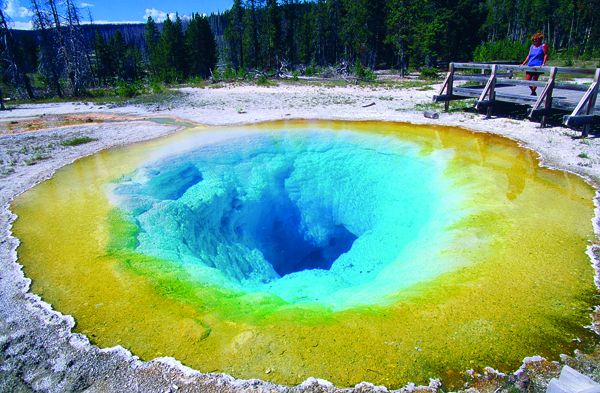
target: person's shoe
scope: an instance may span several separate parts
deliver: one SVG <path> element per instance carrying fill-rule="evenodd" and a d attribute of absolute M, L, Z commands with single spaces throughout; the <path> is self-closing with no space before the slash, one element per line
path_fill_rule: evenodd
<path fill-rule="evenodd" d="M 530 95 L 533 96 L 537 96 L 537 93 L 534 91 L 532 91 Z"/>

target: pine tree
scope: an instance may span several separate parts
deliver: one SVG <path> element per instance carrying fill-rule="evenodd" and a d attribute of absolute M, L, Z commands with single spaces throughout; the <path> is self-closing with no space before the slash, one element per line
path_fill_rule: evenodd
<path fill-rule="evenodd" d="M 297 0 L 283 0 L 282 12 L 281 29 L 280 36 L 281 34 L 280 52 L 291 64 L 295 64 L 298 60 L 299 54 L 299 50 L 298 46 L 301 39 L 301 29 L 300 24 L 305 21 L 299 19 L 300 8 Z M 305 16 L 311 13 L 305 12 Z"/>
<path fill-rule="evenodd" d="M 244 37 L 244 9 L 242 6 L 241 0 L 234 0 L 232 7 L 228 15 L 228 26 L 225 32 L 225 36 L 227 41 L 229 52 L 229 59 L 236 70 L 245 67 L 244 54 L 244 47 L 243 43 Z"/>
<path fill-rule="evenodd" d="M 100 84 L 102 85 L 106 85 L 111 77 L 115 74 L 113 65 L 108 46 L 100 33 L 96 31 L 94 39 L 94 47 L 96 70 L 96 74 Z"/>
<path fill-rule="evenodd" d="M 246 0 L 246 10 L 244 21 L 244 26 L 245 26 L 243 43 L 245 55 L 244 56 L 247 60 L 247 64 L 251 67 L 261 67 L 265 64 L 262 59 L 262 52 L 259 39 L 259 10 L 262 0 Z"/>
<path fill-rule="evenodd" d="M 134 82 L 138 80 L 143 77 L 142 64 L 142 55 L 138 46 L 128 45 L 125 51 L 124 59 L 122 62 L 122 67 L 120 73 L 120 79 L 129 82 Z"/>
<path fill-rule="evenodd" d="M 298 59 L 304 64 L 309 64 L 316 61 L 322 61 L 323 49 L 322 45 L 323 35 L 317 23 L 317 14 L 318 6 L 314 4 L 310 3 L 307 10 L 303 13 L 298 27 L 295 31 L 297 36 L 293 41 L 298 41 L 298 52 L 297 59 L 295 57 L 291 57 L 293 64 Z"/>
<path fill-rule="evenodd" d="M 265 31 L 264 36 L 266 43 L 265 47 L 266 51 L 266 67 L 270 69 L 279 67 L 281 30 L 281 25 L 279 7 L 276 0 L 266 0 L 266 6 Z"/>
<path fill-rule="evenodd" d="M 411 0 L 390 0 L 388 3 L 389 11 L 387 20 L 388 32 L 386 39 L 388 43 L 395 47 L 398 59 L 399 68 L 403 73 L 408 67 L 410 57 L 409 44 L 412 39 L 413 31 L 410 21 L 410 12 L 412 7 Z"/>
<path fill-rule="evenodd" d="M 187 76 L 186 51 L 181 20 L 177 15 L 175 23 L 168 17 L 163 24 L 163 30 L 156 48 L 157 62 L 156 62 L 159 79 L 165 82 L 169 83 L 182 80 Z"/>
<path fill-rule="evenodd" d="M 109 39 L 107 47 L 109 56 L 108 55 L 108 60 L 110 63 L 111 74 L 110 76 L 119 80 L 125 80 L 124 72 L 126 57 L 127 46 L 123 37 L 121 31 L 117 30 Z"/>
<path fill-rule="evenodd" d="M 326 63 L 337 63 L 343 55 L 343 46 L 341 42 L 340 35 L 342 27 L 343 9 L 342 0 L 328 0 L 323 3 L 324 7 L 320 16 L 320 17 L 326 21 L 322 24 L 325 26 L 326 44 Z"/>
<path fill-rule="evenodd" d="M 353 63 L 355 59 L 361 59 L 367 50 L 366 45 L 370 38 L 371 33 L 368 29 L 367 21 L 369 2 L 368 0 L 343 0 L 343 4 L 344 14 L 341 19 L 340 34 L 344 48 L 344 58 Z"/>
<path fill-rule="evenodd" d="M 393 51 L 393 48 L 385 46 L 387 8 L 386 6 L 387 0 L 372 0 L 367 8 L 367 28 L 370 32 L 367 39 L 365 64 L 372 68 L 376 68 L 380 59 L 388 61 L 392 59 L 388 56 L 386 58 L 386 54 Z"/>
<path fill-rule="evenodd" d="M 176 14 L 175 23 L 173 24 L 172 49 L 171 57 L 173 62 L 173 65 L 176 70 L 178 80 L 185 80 L 189 74 L 189 67 L 187 61 L 188 58 L 183 29 L 182 21 L 178 14 Z"/>
<path fill-rule="evenodd" d="M 199 76 L 206 78 L 210 76 L 211 70 L 215 67 L 217 59 L 216 43 L 208 21 L 207 17 L 196 14 L 192 14 L 185 36 L 186 43 L 189 60 L 190 74 L 193 76 Z"/>
<path fill-rule="evenodd" d="M 144 31 L 144 39 L 147 51 L 147 61 L 150 74 L 153 79 L 160 79 L 161 55 L 158 45 L 160 38 L 159 32 L 155 22 L 151 16 L 148 16 Z"/>

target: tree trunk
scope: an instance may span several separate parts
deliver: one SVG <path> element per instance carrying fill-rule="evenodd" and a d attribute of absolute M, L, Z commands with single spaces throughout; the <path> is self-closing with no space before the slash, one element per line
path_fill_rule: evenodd
<path fill-rule="evenodd" d="M 33 90 L 29 78 L 23 70 L 20 63 L 15 41 L 10 29 L 8 27 L 4 14 L 0 8 L 0 31 L 4 37 L 5 51 L 7 58 L 6 60 L 10 63 L 10 67 L 13 71 L 13 76 L 12 78 L 17 86 L 23 84 L 29 99 L 34 99 Z"/>
<path fill-rule="evenodd" d="M 73 69 L 70 57 L 70 54 L 67 48 L 63 32 L 62 26 L 60 22 L 60 17 L 57 10 L 55 0 L 46 0 L 49 6 L 54 20 L 54 26 L 58 35 L 60 45 L 59 50 L 61 53 L 66 66 L 67 75 L 69 79 L 71 86 L 72 94 L 76 96 L 78 95 L 78 88 L 76 84 L 75 77 L 75 73 Z"/>
<path fill-rule="evenodd" d="M 50 70 L 50 83 L 58 96 L 61 98 L 64 96 L 60 83 L 60 77 L 56 68 L 55 59 L 48 30 L 37 0 L 31 0 L 34 10 L 34 16 L 37 17 L 38 26 L 40 31 L 42 51 L 50 58 L 46 61 Z"/>

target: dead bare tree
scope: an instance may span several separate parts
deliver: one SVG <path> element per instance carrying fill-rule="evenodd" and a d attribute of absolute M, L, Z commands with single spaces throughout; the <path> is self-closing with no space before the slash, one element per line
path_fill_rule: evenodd
<path fill-rule="evenodd" d="M 52 88 L 59 97 L 64 97 L 62 88 L 60 84 L 60 63 L 55 53 L 55 45 L 52 32 L 52 24 L 46 11 L 41 8 L 38 0 L 31 0 L 31 4 L 33 9 L 34 15 L 33 21 L 36 28 L 40 33 L 40 73 L 47 78 Z"/>
<path fill-rule="evenodd" d="M 70 54 L 66 44 L 65 35 L 61 21 L 61 17 L 58 10 L 55 0 L 45 0 L 50 10 L 54 25 L 54 29 L 57 36 L 59 59 L 64 63 L 67 77 L 68 77 L 71 87 L 72 93 L 77 96 L 79 92 L 75 79 L 75 72 L 71 60 L 71 54 Z"/>
<path fill-rule="evenodd" d="M 72 0 L 66 0 L 66 9 L 67 33 L 65 36 L 67 44 L 67 52 L 71 57 L 70 62 L 74 76 L 73 81 L 75 86 L 74 91 L 81 92 L 93 79 L 92 62 L 90 56 L 90 51 L 83 36 L 80 21 L 79 11 Z"/>
<path fill-rule="evenodd" d="M 6 66 L 2 67 L 7 74 L 12 84 L 18 89 L 24 89 L 30 99 L 34 99 L 33 90 L 28 75 L 24 72 L 24 68 L 22 65 L 21 56 L 19 56 L 18 49 L 15 39 L 13 36 L 1 7 L 0 8 L 0 47 L 2 48 L 0 61 L 6 64 Z"/>

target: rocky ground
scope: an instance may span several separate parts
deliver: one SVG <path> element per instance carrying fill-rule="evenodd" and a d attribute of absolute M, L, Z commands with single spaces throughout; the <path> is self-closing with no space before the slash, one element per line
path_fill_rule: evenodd
<path fill-rule="evenodd" d="M 406 84 L 365 86 L 306 85 L 285 83 L 269 86 L 243 85 L 219 85 L 203 88 L 184 88 L 168 100 L 137 102 L 124 105 L 79 103 L 35 104 L 20 105 L 0 114 L 0 391 L 204 391 L 208 392 L 247 391 L 279 391 L 332 392 L 341 390 L 325 381 L 310 379 L 300 386 L 285 387 L 258 380 L 243 381 L 219 374 L 203 374 L 184 367 L 173 359 L 160 359 L 143 363 L 122 348 L 101 349 L 91 345 L 84 336 L 72 333 L 73 319 L 52 310 L 50 306 L 28 291 L 29 283 L 16 261 L 17 240 L 10 233 L 11 223 L 15 218 L 9 210 L 9 202 L 17 195 L 50 176 L 59 168 L 81 157 L 111 147 L 166 135 L 187 124 L 222 125 L 284 119 L 325 119 L 397 121 L 458 126 L 481 132 L 497 133 L 516 140 L 539 153 L 543 164 L 580 174 L 598 188 L 600 184 L 600 138 L 596 136 L 579 140 L 579 132 L 557 126 L 540 129 L 538 124 L 520 118 L 494 117 L 487 119 L 475 112 L 455 111 L 440 114 L 439 120 L 422 117 L 425 109 L 440 110 L 429 103 L 438 86 L 409 80 Z M 482 375 L 465 372 L 465 389 L 471 391 L 544 391 L 549 379 L 558 375 L 562 364 L 568 364 L 600 382 L 600 349 L 587 354 L 564 355 L 558 363 L 531 357 L 521 368 L 508 376 L 489 369 Z M 401 390 L 445 390 L 436 380 L 428 386 L 418 387 L 410 384 Z M 350 390 L 360 392 L 388 390 L 365 383 Z M 589 251 L 597 261 L 600 257 L 598 241 Z"/>

